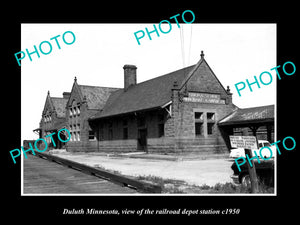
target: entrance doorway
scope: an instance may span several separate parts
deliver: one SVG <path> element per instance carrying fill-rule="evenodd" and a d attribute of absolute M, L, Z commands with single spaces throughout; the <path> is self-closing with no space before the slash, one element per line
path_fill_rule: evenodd
<path fill-rule="evenodd" d="M 143 129 L 138 129 L 138 133 L 137 142 L 138 144 L 137 149 L 140 150 L 147 152 L 147 128 L 141 128 Z"/>

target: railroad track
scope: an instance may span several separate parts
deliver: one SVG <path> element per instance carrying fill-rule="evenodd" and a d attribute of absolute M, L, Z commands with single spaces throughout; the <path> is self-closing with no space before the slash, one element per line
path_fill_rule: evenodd
<path fill-rule="evenodd" d="M 148 182 L 136 180 L 132 178 L 123 175 L 115 174 L 99 168 L 96 168 L 85 165 L 72 161 L 65 159 L 52 155 L 43 153 L 35 152 L 35 156 L 43 159 L 46 160 L 57 163 L 66 167 L 82 172 L 86 174 L 92 175 L 119 185 L 123 187 L 126 187 L 131 188 L 141 193 L 161 193 L 161 186 Z"/>

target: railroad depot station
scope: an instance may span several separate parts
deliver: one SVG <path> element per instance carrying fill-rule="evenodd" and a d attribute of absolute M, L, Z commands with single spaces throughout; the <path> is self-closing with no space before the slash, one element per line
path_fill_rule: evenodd
<path fill-rule="evenodd" d="M 71 92 L 64 92 L 62 97 L 51 97 L 48 91 L 39 127 L 33 131 L 38 133 L 40 138 L 44 138 L 48 144 L 48 148 L 63 148 L 71 152 L 79 151 L 112 152 L 126 152 L 171 153 L 180 154 L 184 153 L 215 154 L 229 152 L 230 146 L 229 135 L 256 135 L 258 139 L 274 142 L 274 105 L 240 109 L 232 103 L 232 94 L 229 88 L 224 88 L 206 61 L 201 51 L 200 59 L 196 64 L 140 83 L 136 83 L 137 67 L 133 65 L 124 65 L 124 88 L 117 88 L 83 85 L 79 84 L 75 76 Z M 65 143 L 55 140 L 56 146 L 51 143 L 51 138 L 46 136 L 63 128 L 67 128 L 71 134 L 71 140 Z"/>

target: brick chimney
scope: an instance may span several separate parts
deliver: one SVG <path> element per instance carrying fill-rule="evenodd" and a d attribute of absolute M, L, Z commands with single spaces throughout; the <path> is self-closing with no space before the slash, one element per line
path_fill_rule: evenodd
<path fill-rule="evenodd" d="M 63 92 L 63 98 L 65 99 L 69 99 L 69 98 L 71 94 L 71 92 Z"/>
<path fill-rule="evenodd" d="M 136 71 L 137 67 L 134 65 L 124 65 L 123 70 L 124 68 L 124 90 L 126 91 L 131 85 L 135 85 L 136 83 Z"/>

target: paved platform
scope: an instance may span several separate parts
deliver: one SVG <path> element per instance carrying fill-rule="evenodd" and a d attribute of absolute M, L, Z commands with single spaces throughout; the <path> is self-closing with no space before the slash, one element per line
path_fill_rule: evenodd
<path fill-rule="evenodd" d="M 26 194 L 129 194 L 133 194 L 137 193 L 135 190 L 115 184 L 106 180 L 93 176 L 78 171 L 53 162 L 48 161 L 28 154 L 28 158 L 24 159 L 23 188 L 23 193 Z"/>
<path fill-rule="evenodd" d="M 81 152 L 71 153 L 64 151 L 55 150 L 50 153 L 60 157 L 90 166 L 95 167 L 99 167 L 107 170 L 120 172 L 120 174 L 137 177 L 140 176 L 155 176 L 167 179 L 171 179 L 182 180 L 192 185 L 205 185 L 213 186 L 218 183 L 224 183 L 232 181 L 230 177 L 233 173 L 231 166 L 233 161 L 227 157 L 221 156 L 216 156 L 213 158 L 203 158 L 203 156 L 196 157 L 192 155 L 188 155 L 180 159 L 181 156 L 146 154 L 141 154 L 137 153 L 133 154 L 111 154 L 96 152 Z"/>

